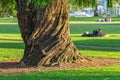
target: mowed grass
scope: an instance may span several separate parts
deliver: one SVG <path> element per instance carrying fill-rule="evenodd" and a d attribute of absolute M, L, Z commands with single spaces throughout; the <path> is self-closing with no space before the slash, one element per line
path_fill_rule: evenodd
<path fill-rule="evenodd" d="M 98 24 L 100 25 L 93 24 L 95 25 L 81 25 L 79 24 L 75 25 L 71 24 L 70 31 L 71 29 L 71 36 L 73 40 L 74 43 L 77 44 L 85 45 L 100 46 L 115 47 L 120 47 L 119 42 L 120 44 L 120 25 L 116 24 L 115 26 L 115 24 L 111 25 L 104 25 L 106 24 L 102 25 Z M 103 33 L 107 34 L 106 35 L 105 37 L 81 37 L 83 33 L 84 32 L 88 31 L 89 32 L 92 34 L 93 30 L 99 29 L 97 28 L 101 28 Z"/>
<path fill-rule="evenodd" d="M 22 41 L 19 29 L 17 25 L 15 24 L 0 24 L 0 61 L 8 60 L 13 59 L 20 59 L 22 57 L 24 50 L 24 45 Z"/>
<path fill-rule="evenodd" d="M 95 22 L 99 19 L 102 19 L 102 17 L 70 17 L 70 21 L 76 21 L 87 22 L 91 22 L 91 21 Z M 113 22 L 115 22 L 120 21 L 120 16 L 118 17 L 113 17 L 111 18 Z"/>
<path fill-rule="evenodd" d="M 17 23 L 17 21 L 18 21 L 16 17 L 14 18 L 9 18 L 5 17 L 7 18 L 0 18 L 0 22 L 3 23 L 14 23 L 12 22 Z"/>
<path fill-rule="evenodd" d="M 115 17 L 111 18 L 113 20 L 110 22 L 97 22 L 98 19 L 104 19 L 101 17 L 70 17 L 70 24 L 119 24 L 120 22 L 120 15 L 119 17 Z"/>
<path fill-rule="evenodd" d="M 120 61 L 120 50 L 104 49 L 103 47 L 102 49 L 96 48 L 98 49 L 94 48 L 88 47 L 90 48 L 86 47 L 88 48 L 84 47 L 77 46 L 78 50 L 79 49 L 81 54 L 85 57 L 90 57 L 95 58 L 95 57 L 99 58 L 103 58 L 114 59 L 119 59 Z"/>
<path fill-rule="evenodd" d="M 1 73 L 0 78 L 0 80 L 119 80 L 120 78 L 120 65 L 115 65 L 117 66 L 102 67 L 94 68 L 88 68 L 72 69 L 64 70 L 48 71 L 38 72 L 22 74 L 3 75 Z M 24 50 L 24 45 L 20 36 L 20 32 L 18 26 L 16 25 L 10 25 L 6 24 L 8 25 L 0 25 L 0 61 L 2 61 L 12 59 L 19 59 L 22 57 Z M 119 32 L 120 28 L 118 26 L 115 33 L 113 30 L 113 27 L 116 28 L 115 26 L 111 26 L 106 29 L 105 32 L 110 36 L 106 37 L 91 37 L 93 38 L 85 37 L 81 37 L 82 32 L 86 31 L 86 30 L 90 31 L 91 30 L 99 28 L 97 26 L 91 29 L 91 27 L 84 26 L 84 27 L 81 26 L 71 25 L 70 30 L 71 28 L 71 35 L 72 39 L 76 45 L 77 43 L 82 44 L 79 42 L 87 43 L 90 45 L 94 45 L 98 44 L 99 41 L 104 40 L 104 38 L 108 39 L 110 41 L 114 40 L 112 39 L 117 39 L 117 43 L 119 39 Z M 83 55 L 86 57 L 92 57 L 109 58 L 120 59 L 120 52 L 119 50 L 103 49 L 85 48 L 83 47 L 78 47 L 78 48 L 82 54 Z M 93 44 L 91 44 L 91 41 L 96 42 Z M 115 44 L 116 42 L 116 41 L 113 44 L 115 45 L 113 46 L 119 45 Z M 108 44 L 105 40 L 105 43 L 103 44 Z M 99 44 L 99 46 L 104 46 L 101 44 Z M 83 28 L 85 27 L 86 29 Z M 86 45 L 85 43 L 84 45 Z M 9 26 L 11 27 L 8 27 Z"/>
<path fill-rule="evenodd" d="M 70 25 L 71 32 L 71 36 L 74 43 L 77 44 L 81 45 L 96 46 L 114 47 L 120 47 L 119 42 L 120 44 L 120 35 L 119 33 L 120 27 L 117 27 L 120 25 L 107 26 L 109 25 L 105 26 L 106 25 L 99 27 L 102 28 L 103 29 L 103 33 L 104 32 L 109 36 L 103 37 L 81 37 L 81 33 L 85 31 L 91 31 L 91 33 L 93 29 L 95 29 L 99 28 L 98 26 L 90 25 L 91 26 L 85 25 L 78 25 L 80 26 L 74 25 Z M 4 60 L 15 59 L 21 58 L 23 54 L 24 50 L 24 45 L 22 41 L 19 29 L 17 25 L 15 24 L 9 24 L 11 25 L 5 24 L 1 24 L 0 27 L 0 53 L 1 51 L 0 56 L 0 60 Z M 77 46 L 82 54 L 86 57 L 92 57 L 109 58 L 115 58 L 120 59 L 120 51 L 104 49 L 101 50 L 99 49 L 88 48 L 82 47 Z M 107 29 L 104 28 L 106 27 Z"/>
<path fill-rule="evenodd" d="M 101 46 L 106 47 L 120 47 L 119 42 L 120 44 L 120 34 L 108 34 L 104 37 L 81 37 L 82 34 L 73 34 L 71 35 L 74 43 L 78 45 L 82 45 L 95 46 L 100 46 L 103 47 Z"/>
<path fill-rule="evenodd" d="M 120 73 L 119 75 L 120 71 L 120 66 L 109 66 L 111 67 L 106 67 L 102 68 L 104 67 L 92 68 L 88 68 L 74 69 L 64 70 L 48 71 L 42 72 L 38 72 L 23 74 L 6 75 L 0 75 L 0 80 L 119 80 L 120 78 Z"/>
<path fill-rule="evenodd" d="M 120 22 L 120 16 L 118 17 L 114 17 L 112 18 L 112 22 L 97 22 L 98 19 L 102 19 L 102 17 L 70 17 L 70 23 L 73 24 L 79 24 L 77 23 L 82 24 L 119 24 Z M 17 23 L 18 21 L 19 20 L 15 17 L 13 18 L 0 18 L 0 23 Z"/>

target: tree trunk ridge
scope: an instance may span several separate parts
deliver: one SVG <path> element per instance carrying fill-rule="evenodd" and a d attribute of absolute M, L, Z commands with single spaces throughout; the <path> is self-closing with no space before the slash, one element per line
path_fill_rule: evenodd
<path fill-rule="evenodd" d="M 65 0 L 52 0 L 52 2 L 43 8 L 40 7 L 36 10 L 30 7 L 34 5 L 33 4 L 27 5 L 27 1 L 25 0 L 17 0 L 18 10 L 18 21 L 19 25 L 23 40 L 25 44 L 24 56 L 23 57 L 21 60 L 21 65 L 24 66 L 34 66 L 45 65 L 49 65 L 65 63 L 74 61 L 80 58 L 81 59 L 83 58 L 73 43 L 70 37 L 69 22 L 68 10 L 67 5 L 67 1 Z"/>

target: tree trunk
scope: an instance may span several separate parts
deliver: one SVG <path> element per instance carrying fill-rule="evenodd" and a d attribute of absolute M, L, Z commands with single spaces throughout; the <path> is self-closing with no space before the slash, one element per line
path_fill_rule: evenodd
<path fill-rule="evenodd" d="M 20 62 L 22 66 L 31 66 L 48 65 L 52 65 L 56 64 L 60 65 L 61 63 L 65 63 L 74 61 L 78 59 L 82 59 L 83 58 L 71 40 L 70 36 L 69 23 L 69 18 L 67 5 L 67 1 L 65 0 L 52 0 L 48 5 L 43 8 L 44 7 L 40 7 L 36 10 L 34 10 L 34 6 L 31 2 L 28 6 L 27 4 L 27 0 L 16 0 L 18 8 L 18 15 L 17 13 L 18 21 L 22 37 L 25 44 L 25 48 L 23 57 Z"/>

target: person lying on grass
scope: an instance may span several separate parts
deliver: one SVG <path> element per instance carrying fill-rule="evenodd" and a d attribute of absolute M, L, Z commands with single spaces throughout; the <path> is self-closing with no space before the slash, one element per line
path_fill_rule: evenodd
<path fill-rule="evenodd" d="M 88 31 L 83 33 L 82 36 L 85 37 L 83 36 L 88 37 L 101 37 L 106 35 L 103 33 L 102 34 L 102 29 L 98 28 L 97 30 L 93 30 L 93 33 L 92 34 L 88 32 Z"/>

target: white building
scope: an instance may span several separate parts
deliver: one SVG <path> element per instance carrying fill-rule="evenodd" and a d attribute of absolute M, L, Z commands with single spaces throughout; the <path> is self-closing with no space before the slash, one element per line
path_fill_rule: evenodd
<path fill-rule="evenodd" d="M 98 13 L 99 15 L 104 12 L 105 13 L 109 12 L 108 11 L 107 4 L 107 0 L 98 0 L 98 4 L 97 7 Z"/>
<path fill-rule="evenodd" d="M 116 15 L 120 15 L 120 5 L 116 3 L 115 4 L 114 8 L 113 9 L 109 9 L 109 11 L 107 5 L 107 0 L 98 0 L 97 9 L 98 15 L 101 15 L 103 13 Z M 77 10 L 79 11 L 74 11 L 70 14 L 71 16 L 84 17 L 93 17 L 94 15 L 94 9 L 90 7 L 86 8 L 85 8 L 81 11 Z"/>
<path fill-rule="evenodd" d="M 107 4 L 107 0 L 98 0 L 98 4 L 97 8 L 98 12 L 99 15 L 104 12 L 104 13 L 108 13 L 118 15 L 120 15 L 120 5 L 117 3 L 115 3 L 115 5 L 113 9 L 108 10 Z"/>
<path fill-rule="evenodd" d="M 115 8 L 115 13 L 116 15 L 120 15 L 120 5 L 116 3 L 115 6 L 116 10 Z"/>

